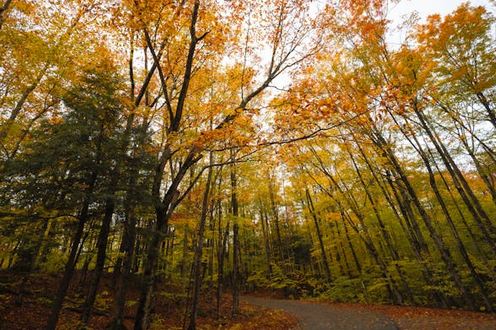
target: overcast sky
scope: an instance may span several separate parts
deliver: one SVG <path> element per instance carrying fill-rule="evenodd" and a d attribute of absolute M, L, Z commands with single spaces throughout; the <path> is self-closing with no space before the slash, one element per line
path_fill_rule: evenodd
<path fill-rule="evenodd" d="M 395 26 L 403 21 L 403 17 L 415 11 L 419 14 L 420 18 L 424 20 L 428 16 L 432 14 L 439 14 L 443 16 L 453 11 L 461 4 L 465 2 L 468 2 L 473 5 L 481 5 L 486 7 L 490 11 L 495 11 L 495 7 L 491 4 L 489 0 L 473 0 L 469 1 L 463 0 L 403 0 L 399 3 L 389 8 L 389 18 L 393 21 Z M 390 41 L 393 42 L 401 42 L 402 36 L 397 34 L 392 34 Z"/>
<path fill-rule="evenodd" d="M 485 7 L 490 11 L 496 14 L 496 9 L 495 5 L 491 4 L 490 0 L 425 0 L 401 0 L 399 4 L 389 7 L 389 18 L 393 22 L 392 26 L 396 26 L 404 22 L 404 17 L 414 12 L 418 13 L 421 20 L 425 21 L 426 17 L 432 14 L 439 14 L 444 16 L 452 12 L 461 4 L 465 2 L 468 2 L 473 5 L 481 5 Z M 397 48 L 405 41 L 405 32 L 391 31 L 386 39 L 391 48 Z M 288 74 L 284 73 L 276 79 L 274 84 L 284 88 L 290 84 L 290 80 Z M 262 53 L 262 57 L 269 58 L 270 56 L 270 49 L 268 49 Z M 496 40 L 496 31 L 494 31 L 494 37 Z M 322 4 L 326 2 L 324 1 L 319 3 Z"/>
<path fill-rule="evenodd" d="M 398 4 L 391 8 L 391 15 L 395 18 L 399 18 L 403 15 L 407 14 L 413 11 L 417 11 L 421 17 L 425 17 L 431 14 L 438 13 L 442 15 L 446 15 L 455 9 L 461 4 L 467 1 L 461 0 L 403 0 Z M 468 2 L 474 5 L 482 5 L 489 9 L 495 8 L 490 4 L 489 0 L 472 0 Z"/>

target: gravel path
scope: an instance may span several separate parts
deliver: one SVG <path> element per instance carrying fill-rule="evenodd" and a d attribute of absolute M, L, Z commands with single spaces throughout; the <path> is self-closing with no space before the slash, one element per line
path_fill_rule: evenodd
<path fill-rule="evenodd" d="M 338 306 L 300 301 L 282 300 L 243 296 L 242 299 L 251 304 L 271 308 L 284 310 L 298 318 L 300 322 L 300 326 L 302 330 L 348 330 L 352 329 L 369 330 L 397 330 L 398 328 L 392 320 L 386 316 L 380 313 L 349 308 L 342 306 Z"/>

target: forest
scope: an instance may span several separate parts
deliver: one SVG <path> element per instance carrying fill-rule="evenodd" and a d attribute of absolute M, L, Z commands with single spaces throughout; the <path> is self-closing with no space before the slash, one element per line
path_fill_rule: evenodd
<path fill-rule="evenodd" d="M 287 299 L 309 299 L 337 303 L 410 306 L 482 312 L 489 317 L 496 309 L 496 6 L 491 0 L 484 7 L 462 2 L 453 12 L 421 18 L 413 12 L 396 25 L 388 14 L 401 0 L 0 0 L 0 329 L 289 329 L 290 315 L 254 309 L 242 301 L 244 295 L 263 295 Z M 400 35 L 401 43 L 390 41 Z"/>

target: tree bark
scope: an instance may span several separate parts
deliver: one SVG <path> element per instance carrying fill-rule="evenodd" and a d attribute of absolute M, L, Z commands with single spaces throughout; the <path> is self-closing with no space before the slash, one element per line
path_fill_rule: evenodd
<path fill-rule="evenodd" d="M 6 0 L 0 9 L 0 29 L 2 28 L 3 24 L 5 21 L 6 16 L 5 16 L 8 11 L 10 6 L 12 2 L 12 0 Z"/>
<path fill-rule="evenodd" d="M 236 317 L 239 313 L 239 226 L 238 222 L 239 212 L 239 208 L 237 196 L 237 177 L 235 165 L 233 164 L 231 167 L 230 179 L 231 183 L 231 209 L 233 217 L 233 262 L 232 285 L 232 317 Z M 231 151 L 231 158 L 234 159 L 234 155 Z"/>
<path fill-rule="evenodd" d="M 321 228 L 320 230 L 319 220 L 316 213 L 312 199 L 310 193 L 307 188 L 305 191 L 307 202 L 307 206 L 312 216 L 316 230 L 316 232 L 318 239 L 322 258 L 324 266 L 324 269 L 326 276 L 327 281 L 330 285 L 332 282 L 332 277 L 326 252 L 322 237 Z"/>
<path fill-rule="evenodd" d="M 195 251 L 193 267 L 192 274 L 193 272 L 193 291 L 191 301 L 189 320 L 188 330 L 196 330 L 196 322 L 198 303 L 201 288 L 202 272 L 201 262 L 202 258 L 204 235 L 205 229 L 209 206 L 210 191 L 212 178 L 212 167 L 209 167 L 208 172 L 207 179 L 203 196 L 200 220 L 198 228 L 197 239 L 197 243 Z M 213 155 L 210 153 L 210 166 L 213 162 Z"/>

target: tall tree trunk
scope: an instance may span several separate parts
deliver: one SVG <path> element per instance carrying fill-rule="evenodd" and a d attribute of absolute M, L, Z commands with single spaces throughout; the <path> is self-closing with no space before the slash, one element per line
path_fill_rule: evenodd
<path fill-rule="evenodd" d="M 495 253 L 496 251 L 496 242 L 494 238 L 496 235 L 496 228 L 481 205 L 478 199 L 466 180 L 439 137 L 435 131 L 431 129 L 423 113 L 418 107 L 416 102 L 413 103 L 413 109 L 420 121 L 422 127 L 425 131 L 436 148 L 453 180 L 455 187 L 464 201 L 477 223 L 483 234 L 485 239 L 492 248 Z"/>
<path fill-rule="evenodd" d="M 338 183 L 334 177 L 325 166 L 322 160 L 312 147 L 312 152 L 320 165 L 320 169 L 324 175 L 328 178 L 334 189 L 342 196 L 348 207 L 347 208 L 351 210 L 360 223 L 361 229 L 359 230 L 345 210 L 346 209 L 339 199 L 335 196 L 333 192 L 321 186 L 326 193 L 337 205 L 339 209 L 343 211 L 343 214 L 353 230 L 357 233 L 364 243 L 367 250 L 379 267 L 384 278 L 387 283 L 387 288 L 391 301 L 397 304 L 401 304 L 403 302 L 403 298 L 397 288 L 395 283 L 388 270 L 387 265 L 379 253 L 377 248 L 371 236 L 363 214 L 358 207 L 357 201 L 351 193 L 347 190 L 345 191 Z"/>
<path fill-rule="evenodd" d="M 380 214 L 374 198 L 373 197 L 366 184 L 362 174 L 350 150 L 346 147 L 349 156 L 351 160 L 356 173 L 370 203 L 372 207 L 376 218 L 379 225 L 380 231 L 384 240 L 386 244 L 387 249 L 390 255 L 394 261 L 394 265 L 398 273 L 403 289 L 406 293 L 410 300 L 413 301 L 413 294 L 408 283 L 405 278 L 405 274 L 398 263 L 400 259 L 397 249 L 394 245 Z"/>
<path fill-rule="evenodd" d="M 386 150 L 389 151 L 389 158 L 395 168 L 406 188 L 411 198 L 413 203 L 419 212 L 422 220 L 428 231 L 430 236 L 434 243 L 443 261 L 447 268 L 449 274 L 453 281 L 462 292 L 464 288 L 461 278 L 451 254 L 442 238 L 434 227 L 432 220 L 425 210 L 425 209 L 421 204 L 417 195 L 406 175 L 401 168 L 395 157 L 392 153 L 390 149 L 386 147 Z M 376 137 L 380 144 L 384 146 L 385 141 L 381 134 L 376 131 Z"/>
<path fill-rule="evenodd" d="M 480 245 L 480 239 L 476 237 L 473 231 L 472 232 L 472 227 L 468 224 L 464 214 L 460 208 L 450 186 L 438 165 L 437 162 L 434 162 L 434 165 L 442 180 L 446 189 L 447 190 L 461 220 L 474 245 L 476 249 L 478 254 L 484 259 L 488 259 L 487 254 L 483 250 Z M 435 159 L 430 149 L 426 151 L 428 151 L 432 159 Z"/>
<path fill-rule="evenodd" d="M 440 192 L 428 157 L 418 140 L 415 134 L 411 134 L 411 138 L 405 134 L 405 136 L 410 143 L 416 150 L 424 163 L 429 175 L 429 182 L 438 202 L 441 207 L 442 211 L 457 244 L 459 251 L 473 278 L 479 287 L 482 299 L 488 311 L 492 311 L 492 305 L 486 293 L 487 290 L 483 281 L 476 270 L 474 265 L 468 254 L 468 253 L 451 216 L 444 200 Z M 476 308 L 475 303 L 471 294 L 467 288 L 461 283 L 457 283 L 464 299 L 470 308 Z"/>
<path fill-rule="evenodd" d="M 152 236 L 148 244 L 147 255 L 144 268 L 142 288 L 141 290 L 139 303 L 135 318 L 134 330 L 144 330 L 148 329 L 150 318 L 152 303 L 152 297 L 156 274 L 156 268 L 159 256 L 159 249 L 163 231 L 168 219 L 166 218 L 166 214 L 160 207 L 156 212 L 156 221 Z"/>
<path fill-rule="evenodd" d="M 230 179 L 231 183 L 231 209 L 233 217 L 233 261 L 232 284 L 232 316 L 235 317 L 239 314 L 239 226 L 238 222 L 239 212 L 239 208 L 237 196 L 237 177 L 235 165 L 233 164 L 231 167 Z M 231 158 L 234 159 L 233 151 L 231 153 Z"/>
<path fill-rule="evenodd" d="M 353 278 L 353 275 L 351 271 L 351 267 L 347 256 L 345 247 L 341 238 L 342 234 L 339 228 L 339 222 L 335 222 L 334 225 L 336 229 L 336 234 L 337 232 L 336 238 L 339 242 L 339 249 L 337 246 L 336 249 L 337 251 L 341 250 L 341 257 L 339 257 L 338 262 L 342 259 L 343 259 L 345 264 L 346 272 L 342 268 L 340 272 L 344 275 L 348 276 L 349 278 Z"/>
<path fill-rule="evenodd" d="M 487 173 L 487 170 L 484 169 L 483 166 L 477 158 L 474 152 L 474 151 L 469 145 L 464 136 L 460 137 L 460 141 L 461 141 L 472 160 L 476 168 L 479 175 L 483 181 L 491 195 L 494 204 L 496 204 L 496 190 L 492 182 L 490 177 L 490 173 Z"/>
<path fill-rule="evenodd" d="M 270 235 L 268 229 L 268 224 L 266 221 L 266 217 L 264 212 L 262 203 L 260 203 L 260 220 L 262 227 L 262 233 L 264 241 L 265 253 L 267 265 L 267 275 L 270 277 L 272 273 L 271 255 L 270 242 L 270 238 L 269 240 Z"/>
<path fill-rule="evenodd" d="M 322 235 L 320 227 L 319 222 L 310 193 L 307 188 L 305 191 L 307 201 L 307 205 L 310 212 L 314 221 L 315 229 L 316 227 L 316 232 L 318 239 L 325 272 L 327 281 L 330 285 L 332 282 L 332 277 L 327 256 L 323 242 Z"/>
<path fill-rule="evenodd" d="M 188 330 L 196 330 L 196 322 L 198 302 L 201 289 L 202 271 L 201 263 L 203 250 L 204 235 L 209 205 L 209 199 L 212 177 L 212 167 L 209 167 L 208 172 L 207 179 L 203 196 L 200 220 L 198 228 L 197 239 L 192 272 L 193 274 L 193 291 L 191 301 Z M 210 153 L 210 166 L 213 162 L 213 155 Z"/>
<path fill-rule="evenodd" d="M 0 142 L 4 143 L 4 141 L 8 136 L 11 129 L 22 109 L 29 97 L 38 86 L 45 75 L 50 65 L 46 64 L 45 65 L 35 78 L 33 82 L 28 86 L 24 90 L 16 104 L 12 110 L 9 117 L 0 129 Z M 1 29 L 2 16 L 0 12 L 0 27 Z"/>
<path fill-rule="evenodd" d="M 274 188 L 272 183 L 272 179 L 270 175 L 268 175 L 268 186 L 270 203 L 271 207 L 271 211 L 273 216 L 274 222 L 278 248 L 279 256 L 282 260 L 284 260 L 286 256 L 285 246 L 283 243 L 281 233 L 279 217 L 279 213 L 275 200 L 274 192 Z"/>
<path fill-rule="evenodd" d="M 46 328 L 48 330 L 55 330 L 64 299 L 66 295 L 74 270 L 77 259 L 76 258 L 82 236 L 83 236 L 84 226 L 89 217 L 89 205 L 90 205 L 97 176 L 97 172 L 94 171 L 88 187 L 78 219 L 77 227 L 73 237 L 69 257 L 66 264 L 62 279 L 61 279 L 55 299 L 52 305 Z"/>
<path fill-rule="evenodd" d="M 152 188 L 152 198 L 155 203 L 155 211 L 156 219 L 152 236 L 148 244 L 147 253 L 143 277 L 143 285 L 141 289 L 140 298 L 136 314 L 134 326 L 135 330 L 146 330 L 149 324 L 153 297 L 153 290 L 156 279 L 156 268 L 160 253 L 160 249 L 163 233 L 167 230 L 168 222 L 178 203 L 179 194 L 178 187 L 183 180 L 189 168 L 199 160 L 193 151 L 189 154 L 180 168 L 174 177 L 163 199 L 160 199 L 160 189 L 166 160 L 170 153 L 167 148 L 163 155 L 161 156 L 161 160 L 157 166 L 154 175 L 154 180 Z"/>
<path fill-rule="evenodd" d="M 71 247 L 68 259 L 66 263 L 62 279 L 60 280 L 56 296 L 52 305 L 52 306 L 45 330 L 55 330 L 63 303 L 65 297 L 71 280 L 73 275 L 80 249 L 79 248 L 84 231 L 84 227 L 89 217 L 89 207 L 92 201 L 94 191 L 99 173 L 99 169 L 102 159 L 102 146 L 104 138 L 103 125 L 102 125 L 96 144 L 95 163 L 87 182 L 87 187 L 79 214 L 77 226 L 72 240 Z"/>
<path fill-rule="evenodd" d="M 224 264 L 225 256 L 227 245 L 229 235 L 230 225 L 229 221 L 227 222 L 225 227 L 224 234 L 222 234 L 222 229 L 221 222 L 222 216 L 221 207 L 219 210 L 219 225 L 218 229 L 219 235 L 218 260 L 217 288 L 216 291 L 216 304 L 217 318 L 220 319 L 221 310 L 220 305 L 221 307 L 222 290 L 224 282 Z"/>
<path fill-rule="evenodd" d="M 97 242 L 97 254 L 96 263 L 93 276 L 83 308 L 83 312 L 81 318 L 82 323 L 86 325 L 90 318 L 93 305 L 96 298 L 98 287 L 103 273 L 106 256 L 107 244 L 110 228 L 110 227 L 115 205 L 113 199 L 107 199 L 106 203 L 104 216 Z"/>
<path fill-rule="evenodd" d="M 126 220 L 124 226 L 124 231 L 120 250 L 123 254 L 122 261 L 115 270 L 117 273 L 115 277 L 115 290 L 113 306 L 113 318 L 111 328 L 111 330 L 118 330 L 123 329 L 123 324 L 124 310 L 126 298 L 128 280 L 132 265 L 136 235 L 136 225 L 135 204 L 127 197 L 128 206 L 128 210 L 126 210 Z"/>

